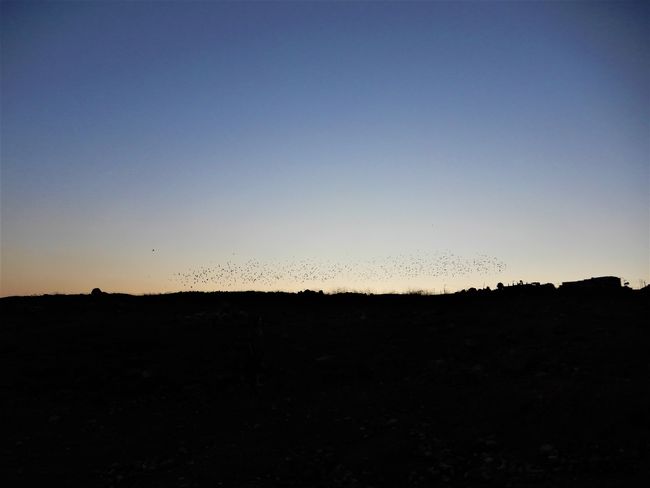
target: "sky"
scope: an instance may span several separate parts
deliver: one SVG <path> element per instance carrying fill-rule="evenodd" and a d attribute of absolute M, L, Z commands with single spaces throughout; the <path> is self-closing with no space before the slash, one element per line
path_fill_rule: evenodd
<path fill-rule="evenodd" d="M 639 2 L 1 2 L 1 267 L 0 296 L 88 292 L 92 289 L 140 294 L 190 290 L 252 289 L 273 290 L 449 291 L 520 281 L 560 282 L 604 275 L 622 276 L 634 287 L 650 280 L 650 9 Z"/>

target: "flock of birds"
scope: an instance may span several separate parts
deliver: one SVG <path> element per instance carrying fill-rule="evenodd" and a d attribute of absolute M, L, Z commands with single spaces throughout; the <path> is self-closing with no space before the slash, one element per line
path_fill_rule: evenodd
<path fill-rule="evenodd" d="M 417 279 L 452 278 L 474 275 L 488 276 L 503 272 L 506 268 L 506 264 L 495 257 L 481 254 L 471 258 L 463 257 L 450 252 L 440 253 L 419 253 L 369 258 L 352 262 L 343 262 L 326 259 L 306 258 L 294 258 L 286 260 L 273 260 L 265 261 L 257 259 L 238 260 L 234 259 L 208 266 L 203 266 L 174 274 L 172 279 L 188 290 L 275 290 L 289 287 L 320 287 L 344 283 L 348 286 L 366 283 L 383 283 L 387 284 Z"/>

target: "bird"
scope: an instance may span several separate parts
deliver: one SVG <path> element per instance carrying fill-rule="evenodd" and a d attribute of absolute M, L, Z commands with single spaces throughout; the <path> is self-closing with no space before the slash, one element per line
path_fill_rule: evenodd
<path fill-rule="evenodd" d="M 206 289 L 214 287 L 225 290 L 255 289 L 276 290 L 294 285 L 303 286 L 333 285 L 337 282 L 348 282 L 362 287 L 369 283 L 389 283 L 395 280 L 405 281 L 435 278 L 454 278 L 464 276 L 483 276 L 502 273 L 507 265 L 496 257 L 480 254 L 470 257 L 459 256 L 447 250 L 440 252 L 425 252 L 420 250 L 412 253 L 384 256 L 374 256 L 354 262 L 322 259 L 316 257 L 298 258 L 294 256 L 287 260 L 274 259 L 269 261 L 253 258 L 239 262 L 229 260 L 208 266 L 202 266 L 172 275 L 185 287 Z"/>

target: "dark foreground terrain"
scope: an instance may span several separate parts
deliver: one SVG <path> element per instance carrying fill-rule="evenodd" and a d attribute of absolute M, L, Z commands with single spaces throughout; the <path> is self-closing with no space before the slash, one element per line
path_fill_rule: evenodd
<path fill-rule="evenodd" d="M 535 293 L 495 292 L 436 296 L 389 296 L 243 293 L 185 294 L 134 297 L 125 295 L 21 297 L 0 299 L 0 385 L 2 426 L 1 475 L 4 486 L 229 487 L 641 487 L 650 480 L 650 295 L 645 291 L 622 290 L 605 294 L 569 294 L 556 290 Z"/>

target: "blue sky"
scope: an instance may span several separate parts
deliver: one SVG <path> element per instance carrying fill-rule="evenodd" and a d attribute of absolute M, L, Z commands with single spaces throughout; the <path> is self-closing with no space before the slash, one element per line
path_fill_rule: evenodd
<path fill-rule="evenodd" d="M 283 277 L 270 288 L 299 289 L 306 287 L 392 290 L 458 288 L 516 280 L 557 282 L 606 274 L 621 276 L 635 284 L 650 279 L 649 156 L 650 90 L 648 8 L 635 2 L 355 2 L 135 2 L 83 2 L 2 3 L 2 295 L 86 291 L 92 288 L 139 293 L 186 289 L 174 276 L 234 259 L 288 262 L 296 258 L 350 263 L 396 256 L 451 252 L 467 261 L 486 254 L 508 265 L 495 273 L 386 278 L 376 282 L 357 276 L 304 284 Z M 211 281 L 200 289 L 217 289 L 226 285 Z M 232 287 L 251 288 L 244 281 Z"/>

